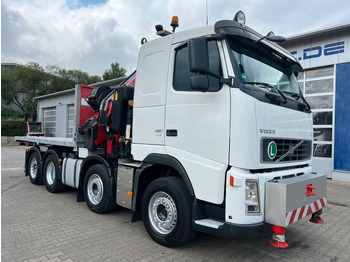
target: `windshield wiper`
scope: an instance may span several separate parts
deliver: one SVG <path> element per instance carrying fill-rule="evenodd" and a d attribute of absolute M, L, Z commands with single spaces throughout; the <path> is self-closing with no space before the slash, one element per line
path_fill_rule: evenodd
<path fill-rule="evenodd" d="M 302 97 L 298 94 L 293 92 L 287 91 L 282 91 L 280 92 L 285 93 L 290 96 L 298 100 L 299 99 Z"/>
<path fill-rule="evenodd" d="M 260 82 L 244 82 L 247 84 L 260 85 L 264 87 L 268 87 L 266 88 L 270 91 L 268 88 L 275 89 L 283 100 L 284 100 L 284 103 L 287 103 L 287 99 L 285 95 L 275 86 L 268 83 Z"/>
<path fill-rule="evenodd" d="M 296 93 L 287 91 L 282 91 L 282 92 L 287 94 L 296 99 L 297 100 L 301 99 L 304 103 L 305 108 L 309 111 L 311 110 L 311 107 L 310 106 L 304 98 L 304 97 Z"/>

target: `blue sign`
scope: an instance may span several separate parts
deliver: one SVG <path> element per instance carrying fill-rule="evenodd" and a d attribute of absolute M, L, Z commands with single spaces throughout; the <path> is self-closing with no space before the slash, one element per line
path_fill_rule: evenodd
<path fill-rule="evenodd" d="M 322 55 L 327 56 L 343 53 L 345 52 L 345 43 L 344 41 L 340 41 L 335 43 L 327 44 L 324 46 L 316 46 L 308 48 L 303 49 L 303 50 L 302 54 L 298 54 L 297 51 L 292 51 L 291 54 L 295 56 L 299 60 L 306 60 L 321 57 Z"/>

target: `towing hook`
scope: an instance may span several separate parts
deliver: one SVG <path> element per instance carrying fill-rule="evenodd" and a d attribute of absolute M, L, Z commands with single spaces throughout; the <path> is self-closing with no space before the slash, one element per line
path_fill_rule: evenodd
<path fill-rule="evenodd" d="M 316 196 L 316 193 L 313 193 L 312 190 L 318 189 L 316 187 L 311 184 L 309 185 L 307 185 L 307 190 L 306 195 L 309 196 Z"/>

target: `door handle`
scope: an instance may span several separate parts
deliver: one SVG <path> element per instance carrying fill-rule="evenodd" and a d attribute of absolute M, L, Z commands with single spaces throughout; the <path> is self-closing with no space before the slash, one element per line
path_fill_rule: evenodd
<path fill-rule="evenodd" d="M 170 136 L 175 137 L 177 136 L 177 132 L 179 132 L 175 129 L 167 129 L 166 132 L 166 136 Z"/>

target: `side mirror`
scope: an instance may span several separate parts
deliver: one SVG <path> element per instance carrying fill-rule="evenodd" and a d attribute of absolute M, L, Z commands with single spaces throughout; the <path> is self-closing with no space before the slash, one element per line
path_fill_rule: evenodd
<path fill-rule="evenodd" d="M 293 71 L 294 76 L 297 78 L 299 74 L 299 72 L 297 71 Z"/>
<path fill-rule="evenodd" d="M 205 92 L 209 90 L 209 80 L 207 75 L 194 75 L 196 76 L 191 76 L 191 86 L 192 90 Z"/>
<path fill-rule="evenodd" d="M 209 71 L 209 62 L 208 53 L 207 42 L 205 38 L 201 37 L 202 38 L 191 39 L 188 44 L 189 51 L 189 55 L 190 71 L 194 73 L 198 73 L 205 74 Z"/>

